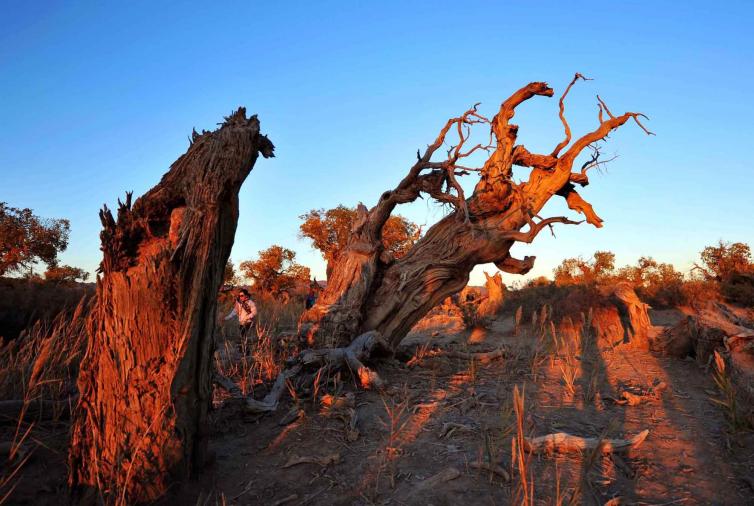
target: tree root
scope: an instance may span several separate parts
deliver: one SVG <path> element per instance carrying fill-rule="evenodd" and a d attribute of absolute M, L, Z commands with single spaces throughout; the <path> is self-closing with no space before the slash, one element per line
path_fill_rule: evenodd
<path fill-rule="evenodd" d="M 550 453 L 557 452 L 562 453 L 583 452 L 600 448 L 602 453 L 610 453 L 616 451 L 625 450 L 638 447 L 646 438 L 649 434 L 649 430 L 644 430 L 629 440 L 619 439 L 585 438 L 564 433 L 556 433 L 534 438 L 524 438 L 524 449 L 530 453 Z"/>
<path fill-rule="evenodd" d="M 278 376 L 270 391 L 261 401 L 243 395 L 239 387 L 230 379 L 217 373 L 213 377 L 213 383 L 229 392 L 232 398 L 244 400 L 244 409 L 247 413 L 256 414 L 274 412 L 277 408 L 288 381 L 304 371 L 316 368 L 316 371 L 328 372 L 346 367 L 358 378 L 362 387 L 367 389 L 372 388 L 382 389 L 386 385 L 376 372 L 364 365 L 363 361 L 367 360 L 376 352 L 389 349 L 379 332 L 372 331 L 362 334 L 352 341 L 349 346 L 341 348 L 308 349 L 303 351 L 297 356 L 287 361 L 287 367 Z"/>

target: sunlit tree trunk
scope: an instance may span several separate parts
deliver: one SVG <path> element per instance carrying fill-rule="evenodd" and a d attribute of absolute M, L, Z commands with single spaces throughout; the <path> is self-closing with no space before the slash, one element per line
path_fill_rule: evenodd
<path fill-rule="evenodd" d="M 371 210 L 360 204 L 349 243 L 335 263 L 326 288 L 315 306 L 301 316 L 299 331 L 314 346 L 344 346 L 361 333 L 377 330 L 391 346 L 395 347 L 419 319 L 445 298 L 463 289 L 474 266 L 491 262 L 504 272 L 525 273 L 533 267 L 534 257 L 517 260 L 508 253 L 515 242 L 531 242 L 541 230 L 555 223 L 577 223 L 564 217 L 540 218 L 539 214 L 551 196 L 563 197 L 570 208 L 585 215 L 588 222 L 600 228 L 602 221 L 575 190 L 575 185 L 587 186 L 587 170 L 600 164 L 598 142 L 630 119 L 638 120 L 640 113 L 628 113 L 614 117 L 599 97 L 598 128 L 571 142 L 571 132 L 564 115 L 564 99 L 571 87 L 581 76 L 577 74 L 560 99 L 560 116 L 566 135 L 549 154 L 534 154 L 517 142 L 518 125 L 510 123 L 517 106 L 535 96 L 553 96 L 553 91 L 546 83 L 536 82 L 526 85 L 503 102 L 496 116 L 489 120 L 477 112 L 476 106 L 459 117 L 450 119 L 432 144 L 422 153 L 402 181 L 392 190 L 384 192 Z M 451 213 L 430 228 L 406 255 L 396 261 L 386 254 L 381 243 L 381 229 L 396 206 L 416 200 L 422 193 L 451 206 Z M 491 127 L 490 144 L 469 146 L 469 129 L 480 122 Z M 472 195 L 467 198 L 456 178 L 476 171 L 481 176 Z M 477 168 L 465 166 L 471 154 L 480 150 L 490 154 L 483 166 Z M 513 165 L 531 168 L 529 180 L 521 183 L 513 182 Z M 573 170 L 577 156 L 589 147 L 592 155 L 579 169 Z M 451 145 L 445 160 L 433 161 L 433 155 L 444 145 Z"/>
<path fill-rule="evenodd" d="M 97 287 L 97 302 L 88 322 L 90 338 L 78 382 L 80 400 L 75 412 L 70 455 L 70 481 L 76 501 L 123 500 L 128 503 L 153 501 L 165 493 L 172 481 L 182 479 L 203 465 L 207 441 L 207 414 L 211 399 L 211 364 L 217 295 L 233 243 L 238 219 L 238 192 L 259 155 L 273 156 L 273 144 L 261 134 L 256 116 L 247 119 L 243 107 L 227 118 L 218 131 L 195 133 L 187 153 L 180 157 L 157 185 L 131 205 L 131 194 L 119 206 L 116 220 L 106 206 L 100 214 L 103 225 L 101 237 L 103 255 Z"/>
<path fill-rule="evenodd" d="M 479 316 L 490 318 L 494 318 L 502 308 L 504 300 L 504 295 L 505 287 L 503 283 L 502 277 L 499 272 L 491 276 L 485 272 L 484 272 L 486 279 L 485 285 L 487 292 L 487 297 L 480 305 L 478 312 Z"/>

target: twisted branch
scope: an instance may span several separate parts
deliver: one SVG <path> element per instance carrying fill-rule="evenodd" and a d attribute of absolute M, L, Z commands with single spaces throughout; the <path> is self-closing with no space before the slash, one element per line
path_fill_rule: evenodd
<path fill-rule="evenodd" d="M 565 133 L 565 139 L 556 146 L 551 154 L 552 157 L 557 157 L 560 151 L 566 146 L 567 146 L 571 139 L 571 131 L 564 114 L 564 100 L 571 88 L 579 78 L 585 81 L 592 79 L 584 77 L 581 73 L 576 73 L 564 92 L 559 101 L 559 116 L 564 127 Z"/>

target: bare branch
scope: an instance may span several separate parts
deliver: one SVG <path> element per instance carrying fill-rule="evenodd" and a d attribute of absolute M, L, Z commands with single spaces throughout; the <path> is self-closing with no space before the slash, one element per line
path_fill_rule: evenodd
<path fill-rule="evenodd" d="M 551 156 L 556 157 L 565 146 L 567 146 L 571 139 L 571 131 L 564 114 L 564 100 L 571 88 L 579 78 L 585 81 L 590 79 L 585 77 L 579 73 L 576 73 L 564 92 L 559 101 L 559 116 L 564 127 L 565 133 L 565 139 L 557 145 L 551 154 Z"/>
<path fill-rule="evenodd" d="M 611 119 L 616 117 L 611 113 L 609 109 L 605 103 L 598 94 L 597 99 L 599 103 L 604 110 L 608 115 Z"/>
<path fill-rule="evenodd" d="M 573 143 L 569 149 L 559 158 L 557 166 L 561 170 L 566 170 L 570 171 L 574 161 L 580 152 L 588 146 L 603 139 L 613 130 L 623 125 L 627 121 L 632 118 L 636 119 L 637 116 L 644 116 L 640 113 L 627 112 L 620 116 L 613 116 L 605 109 L 611 117 L 607 120 L 601 122 L 597 129 L 591 132 L 586 134 Z M 603 109 L 605 104 L 602 104 Z"/>
<path fill-rule="evenodd" d="M 565 198 L 569 208 L 578 212 L 586 217 L 586 221 L 598 228 L 602 227 L 603 220 L 595 213 L 591 204 L 584 200 L 576 191 L 574 185 L 568 182 L 557 194 Z"/>
<path fill-rule="evenodd" d="M 637 113 L 639 114 L 633 116 L 633 119 L 642 130 L 649 135 L 657 135 L 645 128 L 643 124 L 639 121 L 638 117 L 640 116 L 648 120 L 650 119 L 645 115 L 641 113 Z"/>
<path fill-rule="evenodd" d="M 555 223 L 559 223 L 577 225 L 584 221 L 573 221 L 565 217 L 552 217 L 550 218 L 544 219 L 537 223 L 530 220 L 530 228 L 525 232 L 515 231 L 505 232 L 502 236 L 503 238 L 526 243 L 531 243 L 543 228 Z"/>
<path fill-rule="evenodd" d="M 522 275 L 527 273 L 534 267 L 535 256 L 525 256 L 523 260 L 514 258 L 509 255 L 501 261 L 494 263 L 497 268 L 504 272 L 515 274 L 520 274 Z"/>

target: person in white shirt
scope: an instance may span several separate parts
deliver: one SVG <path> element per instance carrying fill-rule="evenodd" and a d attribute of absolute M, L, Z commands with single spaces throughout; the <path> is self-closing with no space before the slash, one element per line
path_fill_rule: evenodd
<path fill-rule="evenodd" d="M 239 292 L 232 310 L 225 318 L 225 320 L 229 320 L 235 316 L 238 316 L 239 325 L 242 338 L 245 338 L 254 327 L 254 321 L 257 314 L 257 309 L 255 304 L 251 298 L 249 292 L 243 287 Z"/>

